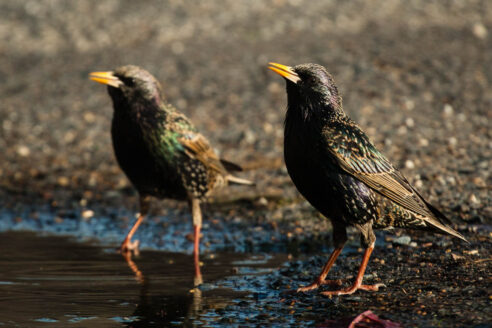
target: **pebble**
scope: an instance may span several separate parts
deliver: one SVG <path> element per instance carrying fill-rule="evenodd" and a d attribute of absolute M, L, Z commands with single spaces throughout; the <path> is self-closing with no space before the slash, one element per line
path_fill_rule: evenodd
<path fill-rule="evenodd" d="M 484 24 L 480 22 L 478 22 L 473 25 L 473 33 L 475 36 L 476 37 L 480 39 L 484 39 L 487 37 L 488 33 L 488 31 Z"/>
<path fill-rule="evenodd" d="M 453 107 L 449 104 L 445 104 L 443 110 L 445 116 L 450 116 L 452 115 L 454 111 Z"/>
<path fill-rule="evenodd" d="M 456 146 L 457 142 L 457 139 L 454 137 L 450 137 L 448 140 L 449 145 L 453 147 Z"/>
<path fill-rule="evenodd" d="M 476 194 L 471 194 L 469 197 L 469 201 L 470 203 L 475 205 L 480 204 L 480 202 L 475 195 Z"/>
<path fill-rule="evenodd" d="M 415 102 L 411 100 L 407 99 L 405 102 L 405 108 L 408 110 L 413 110 L 415 107 Z"/>
<path fill-rule="evenodd" d="M 62 186 L 64 187 L 69 185 L 69 180 L 68 178 L 64 176 L 59 176 L 61 177 L 58 177 L 57 181 L 58 185 Z"/>
<path fill-rule="evenodd" d="M 94 211 L 90 210 L 83 210 L 81 214 L 84 219 L 88 219 L 94 216 Z"/>
<path fill-rule="evenodd" d="M 268 205 L 268 200 L 264 197 L 260 197 L 258 200 L 258 204 L 264 206 Z"/>
<path fill-rule="evenodd" d="M 423 138 L 422 138 L 420 139 L 419 140 L 419 146 L 422 147 L 427 147 L 429 145 L 429 141 L 427 139 Z"/>
<path fill-rule="evenodd" d="M 17 152 L 20 156 L 25 157 L 26 157 L 30 155 L 30 149 L 26 146 L 24 145 L 22 145 L 18 147 Z"/>
<path fill-rule="evenodd" d="M 413 161 L 411 160 L 406 160 L 405 163 L 405 167 L 408 169 L 414 169 L 415 167 L 415 165 Z"/>
<path fill-rule="evenodd" d="M 409 245 L 411 242 L 411 237 L 407 236 L 402 236 L 395 238 L 393 241 L 393 243 L 403 245 Z"/>

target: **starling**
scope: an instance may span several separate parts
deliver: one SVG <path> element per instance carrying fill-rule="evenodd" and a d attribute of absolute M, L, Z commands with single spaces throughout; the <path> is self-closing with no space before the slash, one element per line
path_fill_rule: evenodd
<path fill-rule="evenodd" d="M 165 101 L 160 84 L 150 73 L 140 67 L 129 65 L 107 72 L 94 72 L 90 74 L 90 79 L 108 86 L 108 92 L 112 99 L 114 110 L 111 131 L 115 156 L 121 168 L 139 193 L 140 211 L 138 218 L 121 245 L 120 250 L 124 253 L 138 250 L 138 241 L 132 242 L 132 238 L 149 209 L 150 197 L 178 199 L 188 201 L 192 214 L 194 230 L 194 246 L 195 262 L 198 263 L 200 230 L 202 223 L 200 204 L 213 190 L 231 183 L 252 185 L 250 181 L 232 176 L 228 171 L 238 171 L 242 169 L 237 165 L 219 158 L 208 141 L 195 127 L 187 117 Z"/>
<path fill-rule="evenodd" d="M 354 226 L 361 232 L 361 243 L 366 249 L 355 281 L 351 287 L 339 290 L 322 292 L 325 295 L 353 294 L 358 289 L 376 291 L 383 285 L 362 285 L 363 276 L 376 239 L 373 229 L 384 229 L 393 227 L 424 230 L 451 235 L 466 241 L 464 237 L 450 227 L 451 222 L 439 211 L 425 200 L 421 195 L 393 165 L 379 152 L 359 126 L 346 115 L 342 107 L 342 100 L 332 77 L 323 66 L 315 64 L 304 64 L 292 67 L 270 62 L 269 68 L 285 78 L 288 103 L 285 121 L 284 142 L 284 157 L 288 172 L 299 192 L 319 211 L 332 222 L 334 249 L 317 280 L 308 286 L 299 288 L 297 292 L 313 290 L 324 284 L 331 285 L 341 285 L 341 280 L 324 280 L 347 240 L 346 226 Z"/>

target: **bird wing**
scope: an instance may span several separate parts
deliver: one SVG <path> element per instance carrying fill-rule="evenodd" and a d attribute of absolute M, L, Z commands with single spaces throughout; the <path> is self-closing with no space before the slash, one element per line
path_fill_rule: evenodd
<path fill-rule="evenodd" d="M 348 126 L 342 126 L 332 127 L 324 130 L 325 141 L 329 151 L 336 159 L 341 168 L 352 176 L 363 182 L 371 188 L 382 195 L 390 199 L 402 207 L 427 218 L 434 216 L 425 201 L 398 170 L 377 150 L 364 133 L 354 122 Z"/>
<path fill-rule="evenodd" d="M 402 207 L 421 216 L 422 220 L 441 231 L 449 234 L 468 242 L 462 235 L 448 226 L 451 222 L 438 210 L 430 204 L 415 190 L 401 173 L 377 150 L 364 133 L 354 122 L 346 122 L 346 124 L 342 124 L 324 129 L 324 136 L 323 140 L 328 149 L 342 169 L 352 176 L 361 181 L 380 194 L 386 197 Z"/>
<path fill-rule="evenodd" d="M 221 174 L 227 174 L 227 173 L 219 158 L 207 140 L 204 136 L 198 133 L 188 132 L 178 139 L 178 140 L 184 148 L 187 155 L 192 158 L 199 160 L 204 165 L 208 168 Z"/>

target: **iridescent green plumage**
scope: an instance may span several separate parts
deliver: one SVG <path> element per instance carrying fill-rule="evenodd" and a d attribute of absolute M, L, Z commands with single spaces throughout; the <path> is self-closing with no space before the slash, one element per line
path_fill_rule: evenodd
<path fill-rule="evenodd" d="M 226 165 L 229 169 L 240 170 L 239 166 L 219 159 L 205 137 L 200 134 L 188 118 L 165 101 L 160 84 L 150 73 L 136 66 L 129 65 L 117 68 L 114 72 L 99 72 L 91 73 L 91 79 L 108 85 L 108 91 L 113 101 L 114 113 L 111 132 L 115 154 L 120 166 L 140 194 L 140 218 L 123 243 L 121 249 L 125 251 L 132 246 L 130 239 L 147 212 L 149 204 L 149 196 L 188 200 L 192 209 L 195 231 L 195 254 L 198 254 L 198 239 L 201 220 L 200 204 L 214 189 L 224 186 L 229 182 L 253 184 L 249 181 L 234 177 L 227 172 Z"/>

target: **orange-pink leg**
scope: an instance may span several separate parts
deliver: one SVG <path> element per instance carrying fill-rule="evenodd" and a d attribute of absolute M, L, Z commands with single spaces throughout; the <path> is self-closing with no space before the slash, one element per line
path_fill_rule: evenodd
<path fill-rule="evenodd" d="M 199 254 L 199 250 L 200 230 L 201 226 L 194 226 L 194 258 L 195 276 L 194 281 L 195 279 L 195 286 L 201 284 L 202 282 L 200 266 Z"/>
<path fill-rule="evenodd" d="M 122 243 L 119 249 L 122 254 L 125 254 L 133 252 L 136 255 L 138 255 L 138 250 L 139 242 L 138 240 L 133 242 L 131 240 L 134 234 L 137 230 L 142 222 L 145 216 L 148 212 L 150 201 L 150 196 L 144 195 L 140 195 L 139 197 L 140 209 L 140 213 L 137 220 L 131 229 Z"/>
<path fill-rule="evenodd" d="M 343 282 L 340 280 L 325 280 L 327 275 L 343 248 L 344 246 L 334 249 L 325 265 L 324 266 L 321 273 L 315 281 L 311 284 L 307 286 L 301 287 L 297 289 L 297 292 L 305 292 L 319 288 L 323 284 L 340 286 Z"/>
<path fill-rule="evenodd" d="M 194 266 L 195 270 L 194 285 L 197 286 L 203 283 L 201 274 L 200 265 L 199 255 L 200 235 L 201 228 L 202 224 L 202 217 L 199 200 L 192 197 L 190 201 L 190 205 L 192 212 L 193 223 L 194 233 L 194 248 L 193 252 L 194 258 Z"/>
<path fill-rule="evenodd" d="M 138 256 L 138 251 L 139 241 L 137 240 L 132 242 L 131 240 L 134 234 L 135 233 L 142 222 L 145 216 L 140 214 L 137 220 L 131 229 L 122 243 L 120 247 L 120 252 L 123 253 L 129 253 L 134 252 L 136 256 L 137 254 Z"/>
<path fill-rule="evenodd" d="M 360 266 L 358 274 L 354 283 L 351 287 L 345 289 L 333 291 L 327 291 L 320 293 L 326 296 L 341 295 L 351 294 L 360 289 L 368 291 L 377 291 L 379 288 L 384 286 L 384 284 L 366 285 L 362 285 L 363 276 L 367 266 L 371 254 L 374 248 L 374 241 L 365 251 L 363 257 L 362 262 Z"/>

